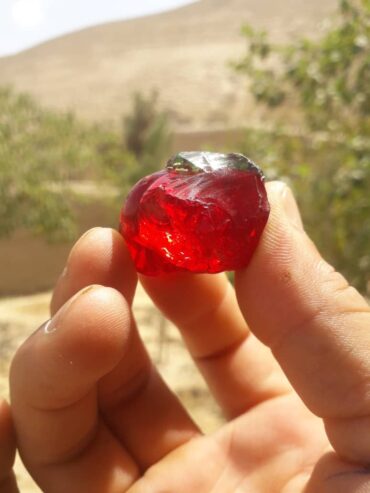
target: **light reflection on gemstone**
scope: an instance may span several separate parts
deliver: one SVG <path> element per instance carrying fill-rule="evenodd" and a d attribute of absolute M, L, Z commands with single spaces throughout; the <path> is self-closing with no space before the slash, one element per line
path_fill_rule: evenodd
<path fill-rule="evenodd" d="M 170 159 L 166 169 L 144 178 L 131 191 L 122 210 L 121 217 L 120 230 L 125 239 L 132 257 L 139 272 L 150 275 L 179 271 L 216 273 L 221 271 L 239 269 L 247 265 L 252 256 L 269 216 L 269 206 L 262 172 L 251 160 L 239 154 L 194 153 L 181 153 Z"/>

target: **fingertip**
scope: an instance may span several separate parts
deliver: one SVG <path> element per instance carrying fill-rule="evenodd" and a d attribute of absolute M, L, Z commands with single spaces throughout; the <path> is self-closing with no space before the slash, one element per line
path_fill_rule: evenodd
<path fill-rule="evenodd" d="M 110 228 L 103 228 L 97 227 L 86 232 L 77 242 L 72 249 L 62 274 L 58 280 L 52 297 L 50 310 L 53 316 L 63 304 L 72 296 L 84 287 L 93 284 L 98 284 L 115 288 L 123 294 L 131 304 L 134 295 L 137 281 L 136 271 L 125 243 L 121 235 L 116 231 Z"/>
<path fill-rule="evenodd" d="M 69 355 L 71 361 L 76 360 L 85 370 L 90 371 L 97 368 L 104 373 L 108 372 L 118 361 L 122 357 L 129 334 L 131 323 L 131 314 L 129 305 L 123 295 L 114 288 L 98 285 L 93 285 L 79 291 L 53 318 L 49 331 L 53 332 L 53 325 L 56 333 L 58 330 L 64 352 Z"/>
<path fill-rule="evenodd" d="M 279 331 L 272 331 L 277 319 L 282 321 L 283 326 L 289 325 L 294 319 L 301 320 L 302 316 L 301 312 L 302 300 L 307 300 L 307 310 L 314 309 L 314 305 L 317 301 L 312 297 L 307 296 L 313 287 L 308 280 L 314 278 L 313 273 L 322 260 L 315 246 L 303 229 L 298 208 L 290 188 L 284 182 L 269 182 L 267 187 L 271 210 L 268 222 L 262 235 L 259 244 L 249 265 L 235 273 L 235 287 L 239 305 L 248 323 L 257 336 L 267 345 L 273 344 L 275 336 L 279 337 Z"/>
<path fill-rule="evenodd" d="M 187 320 L 193 318 L 195 314 L 202 312 L 207 311 L 207 306 L 217 306 L 218 302 L 223 298 L 228 282 L 225 273 L 215 274 L 202 274 L 182 273 L 178 272 L 154 277 L 140 275 L 140 281 L 146 291 L 156 305 L 166 317 L 178 324 L 179 322 L 183 323 Z M 189 310 L 189 300 L 193 309 Z"/>
<path fill-rule="evenodd" d="M 293 226 L 302 231 L 304 230 L 301 214 L 292 189 L 285 183 L 281 181 L 274 181 L 266 184 L 269 202 L 271 206 L 271 221 L 276 223 L 276 220 L 286 220 Z"/>
<path fill-rule="evenodd" d="M 131 327 L 131 313 L 126 299 L 115 289 L 99 285 L 92 285 L 81 290 L 59 309 L 52 319 L 42 326 L 18 350 L 13 360 L 10 375 L 12 403 L 27 402 L 33 406 L 45 409 L 57 409 L 76 401 L 89 392 L 98 381 L 115 367 L 126 351 Z"/>

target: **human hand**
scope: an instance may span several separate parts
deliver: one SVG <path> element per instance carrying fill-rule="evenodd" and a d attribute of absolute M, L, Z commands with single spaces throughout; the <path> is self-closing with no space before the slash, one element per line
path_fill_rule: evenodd
<path fill-rule="evenodd" d="M 370 489 L 369 394 L 370 369 L 369 346 L 370 309 L 361 296 L 324 262 L 302 229 L 299 214 L 290 192 L 279 184 L 269 184 L 272 212 L 260 244 L 248 268 L 236 274 L 236 295 L 223 275 L 174 275 L 157 278 L 142 277 L 141 281 L 154 301 L 178 327 L 193 357 L 229 422 L 213 435 L 204 437 L 158 374 L 139 337 L 130 310 L 136 282 L 136 275 L 121 237 L 112 230 L 95 229 L 80 239 L 69 256 L 67 273 L 58 281 L 52 303 L 53 319 L 28 339 L 15 355 L 11 372 L 11 389 L 13 413 L 20 452 L 27 467 L 45 493 L 123 493 L 347 493 L 362 493 Z"/>
<path fill-rule="evenodd" d="M 16 484 L 15 477 L 12 471 L 16 451 L 15 438 L 11 417 L 10 409 L 8 405 L 5 401 L 0 399 L 0 493 L 17 493 L 18 491 Z"/>

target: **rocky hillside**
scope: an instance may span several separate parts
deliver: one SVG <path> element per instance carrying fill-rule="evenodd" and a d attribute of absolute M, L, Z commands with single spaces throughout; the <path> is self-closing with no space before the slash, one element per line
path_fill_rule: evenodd
<path fill-rule="evenodd" d="M 159 92 L 161 105 L 170 110 L 176 129 L 190 129 L 239 126 L 248 117 L 258 117 L 252 102 L 246 94 L 244 80 L 237 77 L 227 64 L 232 60 L 238 58 L 243 51 L 244 44 L 240 34 L 240 26 L 245 22 L 264 27 L 269 31 L 275 40 L 285 40 L 301 34 L 317 37 L 323 28 L 323 20 L 335 10 L 336 0 L 201 0 L 185 7 L 161 14 L 96 26 L 55 39 L 11 57 L 0 58 L 0 84 L 9 83 L 36 96 L 43 104 L 57 108 L 74 110 L 81 116 L 91 120 L 106 119 L 118 120 L 128 110 L 132 93 L 136 91 L 148 92 L 155 88 Z"/>

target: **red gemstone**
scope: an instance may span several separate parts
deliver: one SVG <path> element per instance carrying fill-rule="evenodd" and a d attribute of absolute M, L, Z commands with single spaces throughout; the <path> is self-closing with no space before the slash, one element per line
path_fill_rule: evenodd
<path fill-rule="evenodd" d="M 138 271 L 147 275 L 156 275 L 173 272 L 215 273 L 227 270 L 235 270 L 246 266 L 251 258 L 267 221 L 270 211 L 262 174 L 259 168 L 242 155 L 236 154 L 225 155 L 210 153 L 182 153 L 170 160 L 165 170 L 155 173 L 140 180 L 131 191 L 122 210 L 120 227 Z"/>

